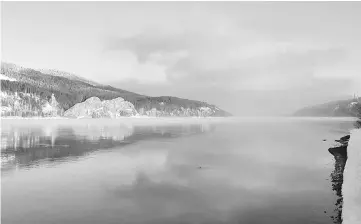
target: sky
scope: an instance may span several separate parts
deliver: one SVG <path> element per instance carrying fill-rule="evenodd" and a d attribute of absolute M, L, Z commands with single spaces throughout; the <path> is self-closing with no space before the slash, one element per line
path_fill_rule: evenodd
<path fill-rule="evenodd" d="M 266 116 L 290 114 L 301 107 L 349 97 L 355 93 L 361 95 L 361 2 L 1 2 L 1 60 L 33 68 L 47 68 L 67 71 L 97 82 L 152 96 L 174 96 L 205 101 L 216 105 L 238 116 Z"/>

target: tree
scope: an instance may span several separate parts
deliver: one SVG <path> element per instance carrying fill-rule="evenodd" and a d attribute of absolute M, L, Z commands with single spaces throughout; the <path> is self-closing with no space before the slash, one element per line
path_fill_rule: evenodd
<path fill-rule="evenodd" d="M 357 120 L 355 125 L 357 129 L 358 128 L 361 128 L 361 104 L 359 101 L 357 105 L 358 109 L 357 107 L 358 115 L 358 120 Z"/>

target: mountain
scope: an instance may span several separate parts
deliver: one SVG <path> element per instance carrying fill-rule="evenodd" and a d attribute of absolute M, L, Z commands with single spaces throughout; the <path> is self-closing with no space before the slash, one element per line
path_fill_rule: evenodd
<path fill-rule="evenodd" d="M 83 102 L 92 97 L 97 97 L 100 101 L 109 100 L 120 98 L 132 104 L 139 115 L 162 116 L 230 116 L 229 113 L 213 105 L 204 102 L 168 96 L 152 97 L 143 95 L 120 89 L 107 85 L 100 85 L 70 73 L 60 72 L 57 70 L 38 70 L 29 68 L 25 68 L 14 64 L 1 62 L 1 71 L 2 77 L 1 84 L 1 92 L 6 93 L 8 97 L 17 93 L 18 97 L 6 102 L 2 98 L 0 103 L 5 104 L 14 111 L 14 105 L 19 101 L 36 103 L 40 103 L 36 108 L 42 108 L 46 100 L 49 104 L 54 97 L 58 104 L 59 110 L 65 112 L 77 104 Z M 32 97 L 42 99 L 38 101 L 23 100 L 24 96 L 20 93 L 28 94 Z M 12 111 L 12 116 L 20 116 L 16 115 Z"/>
<path fill-rule="evenodd" d="M 350 99 L 344 100 L 334 101 L 318 105 L 303 108 L 297 111 L 292 115 L 296 116 L 303 116 L 326 117 L 353 117 L 360 116 L 361 112 L 361 98 L 353 98 L 355 99 Z"/>

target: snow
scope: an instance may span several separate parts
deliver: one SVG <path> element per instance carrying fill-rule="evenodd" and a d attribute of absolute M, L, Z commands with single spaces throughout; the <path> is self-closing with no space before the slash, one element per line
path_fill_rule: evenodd
<path fill-rule="evenodd" d="M 18 81 L 16 79 L 12 78 L 9 77 L 3 74 L 0 74 L 0 80 L 16 81 Z"/>
<path fill-rule="evenodd" d="M 11 112 L 12 110 L 12 108 L 10 107 L 5 106 L 1 106 L 1 113 Z"/>
<path fill-rule="evenodd" d="M 3 98 L 9 97 L 7 96 L 9 95 L 5 92 L 1 91 L 0 93 L 0 97 Z"/>
<path fill-rule="evenodd" d="M 358 104 L 358 102 L 351 102 L 348 106 L 348 108 L 352 108 Z"/>
<path fill-rule="evenodd" d="M 43 106 L 42 111 L 43 109 L 43 113 L 48 113 L 52 112 L 53 108 L 48 102 Z"/>
<path fill-rule="evenodd" d="M 345 168 L 344 173 L 344 180 L 342 189 L 343 199 L 343 210 L 342 214 L 343 218 L 343 224 L 361 224 L 361 129 L 357 129 L 352 131 L 350 140 L 348 148 L 348 157 Z"/>
<path fill-rule="evenodd" d="M 36 116 L 28 117 L 12 116 L 7 116 L 5 117 L 1 117 L 1 120 L 8 120 L 8 121 L 13 123 L 14 122 L 18 122 L 16 121 L 23 122 L 20 120 L 35 120 L 33 121 L 40 120 L 68 120 L 69 118 L 62 117 L 58 116 L 52 117 L 39 117 L 41 116 L 35 117 Z"/>
<path fill-rule="evenodd" d="M 208 107 L 201 107 L 198 109 L 206 111 L 210 111 L 211 109 Z"/>
<path fill-rule="evenodd" d="M 359 103 L 357 102 L 351 102 L 350 105 L 353 106 Z"/>

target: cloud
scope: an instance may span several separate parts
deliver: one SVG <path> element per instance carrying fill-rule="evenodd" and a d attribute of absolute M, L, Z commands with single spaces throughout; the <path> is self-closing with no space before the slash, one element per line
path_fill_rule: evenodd
<path fill-rule="evenodd" d="M 207 101 L 240 112 L 252 107 L 262 112 L 263 108 L 258 109 L 250 104 L 257 102 L 262 105 L 270 101 L 274 102 L 280 98 L 287 100 L 279 111 L 298 101 L 300 108 L 304 103 L 312 104 L 316 102 L 314 99 L 326 101 L 347 91 L 351 93 L 359 91 L 361 82 L 360 75 L 361 30 L 359 26 L 361 3 L 339 3 L 229 2 L 175 2 L 169 3 L 116 2 L 103 4 L 83 3 L 36 4 L 8 3 L 4 9 L 3 38 L 3 50 L 2 55 L 5 60 L 33 68 L 53 68 L 71 72 L 98 82 L 113 85 L 133 91 L 153 95 L 171 95 Z M 312 91 L 314 96 L 301 97 Z M 236 109 L 234 101 L 240 104 Z M 82 9 L 80 14 L 78 8 Z"/>
<path fill-rule="evenodd" d="M 202 8 L 194 9 L 193 14 L 187 12 L 187 18 L 176 19 L 166 26 L 149 27 L 126 37 L 119 37 L 105 43 L 106 51 L 125 52 L 132 53 L 140 65 L 151 64 L 162 66 L 164 80 L 160 82 L 147 83 L 135 77 L 132 82 L 123 80 L 118 82 L 118 87 L 154 96 L 161 95 L 171 95 L 208 102 L 216 105 L 237 115 L 261 115 L 290 114 L 301 107 L 342 98 L 352 86 L 351 78 L 344 77 L 337 68 L 350 58 L 350 48 L 342 42 L 324 37 L 317 29 L 311 28 L 312 32 L 293 32 L 298 29 L 294 26 L 302 21 L 302 15 L 291 17 L 289 21 L 284 21 L 285 16 L 268 21 L 246 12 L 240 16 L 237 10 L 232 10 L 228 13 Z M 268 9 L 266 18 L 277 16 Z M 276 23 L 276 29 L 272 30 L 272 20 Z M 330 78 L 330 73 L 335 76 Z M 308 27 L 302 26 L 304 30 Z M 293 29 L 284 30 L 289 27 Z"/>
<path fill-rule="evenodd" d="M 123 38 L 116 40 L 111 40 L 106 49 L 111 50 L 127 50 L 133 52 L 136 56 L 139 62 L 144 63 L 152 57 L 153 55 L 160 54 L 174 53 L 186 48 L 187 42 L 184 38 L 184 40 L 177 39 L 177 36 L 173 35 L 165 34 L 162 35 L 154 30 L 147 33 L 142 33 L 131 37 Z"/>
<path fill-rule="evenodd" d="M 124 88 L 155 96 L 160 95 L 171 95 L 213 103 L 237 115 L 255 115 L 288 114 L 304 106 L 329 100 L 337 99 L 352 85 L 349 79 L 337 77 L 332 79 L 325 77 L 317 77 L 317 73 L 326 68 L 331 69 L 348 58 L 348 51 L 341 45 L 296 41 L 280 41 L 261 39 L 256 33 L 238 29 L 229 23 L 227 28 L 211 27 L 198 31 L 185 29 L 181 32 L 145 32 L 130 37 L 117 39 L 109 45 L 109 51 L 130 52 L 137 58 L 139 64 L 156 64 L 164 67 L 165 82 L 151 84 L 135 79 L 131 82 L 126 81 L 120 82 L 118 86 Z M 260 107 L 261 104 L 268 108 Z"/>
<path fill-rule="evenodd" d="M 184 32 L 176 33 L 154 32 L 142 33 L 131 37 L 120 39 L 111 43 L 108 47 L 114 51 L 128 51 L 133 53 L 141 64 L 150 63 L 164 65 L 168 83 L 191 83 L 196 86 L 209 85 L 216 85 L 223 88 L 242 89 L 284 89 L 306 84 L 312 81 L 316 69 L 332 66 L 343 60 L 347 55 L 346 50 L 338 46 L 329 46 L 322 44 L 310 44 L 299 42 L 287 42 L 251 41 L 249 36 L 244 37 L 242 31 L 227 30 L 223 29 L 222 33 L 217 28 L 202 32 Z"/>

